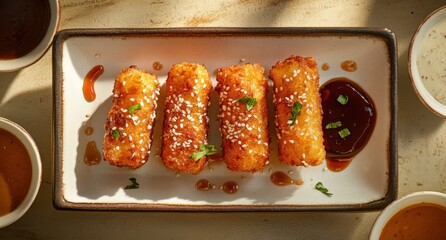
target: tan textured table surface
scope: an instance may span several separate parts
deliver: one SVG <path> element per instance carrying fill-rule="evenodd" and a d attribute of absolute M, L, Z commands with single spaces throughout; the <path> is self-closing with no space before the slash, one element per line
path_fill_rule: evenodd
<path fill-rule="evenodd" d="M 444 0 L 432 1 L 331 0 L 271 1 L 241 0 L 217 1 L 141 0 L 61 0 L 61 17 L 60 29 L 75 28 L 116 28 L 203 27 L 313 27 L 327 26 L 344 27 L 383 27 L 391 29 L 396 35 L 398 42 L 398 94 L 399 196 L 422 190 L 446 191 L 446 146 L 443 139 L 446 134 L 446 125 L 443 120 L 430 112 L 423 106 L 414 93 L 408 77 L 407 66 L 408 45 L 413 34 L 418 25 L 428 13 L 445 4 Z M 209 239 L 366 239 L 378 212 L 356 213 L 173 213 L 151 212 L 91 212 L 54 210 L 52 203 L 52 161 L 51 157 L 52 83 L 51 49 L 41 60 L 32 66 L 14 73 L 0 73 L 0 116 L 11 119 L 26 128 L 34 138 L 41 152 L 43 167 L 43 182 L 36 200 L 31 208 L 22 219 L 0 231 L 0 239 Z"/>

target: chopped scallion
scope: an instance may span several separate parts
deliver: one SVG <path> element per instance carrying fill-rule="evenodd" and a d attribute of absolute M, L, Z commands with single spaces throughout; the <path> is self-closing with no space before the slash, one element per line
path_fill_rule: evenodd
<path fill-rule="evenodd" d="M 135 189 L 139 188 L 139 183 L 136 182 L 136 178 L 129 178 L 129 179 L 132 183 L 131 185 L 127 185 L 124 189 Z"/>
<path fill-rule="evenodd" d="M 290 127 L 295 123 L 297 116 L 299 116 L 301 112 L 302 106 L 303 105 L 299 102 L 297 101 L 293 104 L 291 112 L 291 116 L 288 120 L 288 124 Z"/>
<path fill-rule="evenodd" d="M 340 104 L 345 105 L 347 104 L 348 100 L 349 100 L 347 95 L 342 95 L 342 94 L 338 96 L 337 100 Z"/>
<path fill-rule="evenodd" d="M 112 137 L 116 139 L 120 137 L 120 132 L 119 131 L 115 129 L 116 130 L 112 130 L 111 133 Z"/>
<path fill-rule="evenodd" d="M 138 104 L 133 105 L 128 108 L 130 109 L 128 109 L 130 114 L 135 114 L 136 109 L 137 110 L 141 110 L 141 106 L 138 102 Z"/>
<path fill-rule="evenodd" d="M 332 122 L 327 124 L 325 127 L 327 129 L 334 129 L 342 126 L 342 125 L 341 121 L 335 121 L 337 122 Z"/>
<path fill-rule="evenodd" d="M 237 100 L 239 102 L 246 105 L 247 110 L 250 111 L 256 104 L 257 103 L 255 98 L 244 96 L 246 97 L 243 97 Z"/>
<path fill-rule="evenodd" d="M 220 149 L 219 149 L 213 145 L 209 144 L 204 144 L 206 145 L 201 145 L 199 148 L 200 151 L 196 152 L 191 154 L 190 157 L 191 158 L 196 161 L 207 155 L 212 155 L 217 153 L 222 150 Z"/>
<path fill-rule="evenodd" d="M 345 128 L 339 131 L 338 132 L 339 136 L 344 139 L 345 138 L 351 134 L 351 133 L 348 128 Z"/>

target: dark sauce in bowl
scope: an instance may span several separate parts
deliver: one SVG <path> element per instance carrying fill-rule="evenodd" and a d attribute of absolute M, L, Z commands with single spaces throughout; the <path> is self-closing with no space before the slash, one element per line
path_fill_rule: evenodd
<path fill-rule="evenodd" d="M 323 112 L 323 119 L 324 143 L 327 153 L 327 161 L 346 161 L 346 165 L 356 154 L 360 152 L 367 143 L 371 136 L 376 122 L 376 109 L 371 99 L 366 92 L 351 80 L 344 78 L 335 78 L 322 85 L 320 89 Z M 348 97 L 347 103 L 343 104 L 338 101 L 340 95 Z M 327 129 L 327 126 L 331 123 L 339 123 L 334 127 Z M 339 132 L 344 129 L 348 129 L 349 133 L 345 134 Z M 327 163 L 328 167 L 336 164 Z M 336 171 L 342 170 L 342 167 Z"/>
<path fill-rule="evenodd" d="M 49 26 L 51 14 L 50 6 L 48 0 L 4 0 L 0 2 L 0 59 L 13 59 L 21 57 L 31 52 L 35 48 L 36 48 L 45 36 Z"/>

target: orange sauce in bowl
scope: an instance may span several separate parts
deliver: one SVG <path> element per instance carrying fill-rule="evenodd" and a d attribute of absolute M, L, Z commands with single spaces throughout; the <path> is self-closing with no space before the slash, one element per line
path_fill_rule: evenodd
<path fill-rule="evenodd" d="M 32 174 L 32 167 L 29 154 L 21 141 L 11 133 L 3 129 L 0 129 L 0 216 L 4 215 L 14 210 L 23 200 L 26 196 L 30 186 Z"/>
<path fill-rule="evenodd" d="M 391 240 L 404 239 L 446 239 L 446 208 L 432 203 L 419 203 L 402 209 L 389 220 L 384 227 L 380 236 L 380 240 L 386 240 L 393 239 Z"/>

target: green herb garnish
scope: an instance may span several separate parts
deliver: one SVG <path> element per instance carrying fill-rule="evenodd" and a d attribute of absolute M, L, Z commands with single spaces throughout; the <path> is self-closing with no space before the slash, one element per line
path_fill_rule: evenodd
<path fill-rule="evenodd" d="M 344 139 L 346 137 L 350 135 L 351 133 L 348 128 L 345 128 L 339 131 L 338 132 L 339 136 Z"/>
<path fill-rule="evenodd" d="M 111 133 L 112 137 L 116 139 L 120 137 L 120 132 L 119 131 L 115 129 L 116 130 L 112 130 Z"/>
<path fill-rule="evenodd" d="M 198 152 L 192 153 L 190 156 L 190 158 L 194 159 L 196 161 L 207 155 L 212 155 L 217 153 L 222 150 L 220 149 L 219 149 L 213 145 L 209 144 L 204 144 L 206 145 L 201 145 L 199 148 L 200 151 Z"/>
<path fill-rule="evenodd" d="M 138 104 L 133 105 L 128 108 L 130 114 L 134 114 L 136 110 L 141 110 L 141 106 L 138 102 Z"/>
<path fill-rule="evenodd" d="M 339 95 L 337 99 L 338 102 L 342 105 L 346 105 L 348 101 L 348 96 L 346 95 Z"/>
<path fill-rule="evenodd" d="M 315 189 L 316 189 L 322 193 L 330 197 L 334 194 L 330 193 L 328 189 L 324 187 L 322 183 L 320 182 L 319 182 L 315 185 Z"/>
<path fill-rule="evenodd" d="M 137 183 L 135 178 L 129 178 L 129 179 L 132 183 L 131 185 L 127 185 L 124 189 L 135 189 L 139 188 L 139 183 Z"/>
<path fill-rule="evenodd" d="M 302 106 L 303 105 L 299 102 L 297 101 L 293 104 L 291 112 L 291 116 L 288 120 L 288 125 L 291 126 L 295 123 L 297 116 L 299 116 L 301 112 Z"/>
<path fill-rule="evenodd" d="M 239 98 L 237 101 L 241 103 L 246 105 L 247 110 L 250 111 L 256 104 L 257 103 L 255 98 L 244 96 L 246 97 Z"/>
<path fill-rule="evenodd" d="M 336 121 L 338 122 L 333 122 L 329 123 L 324 127 L 327 129 L 334 129 L 342 126 L 342 125 L 341 121 Z"/>

